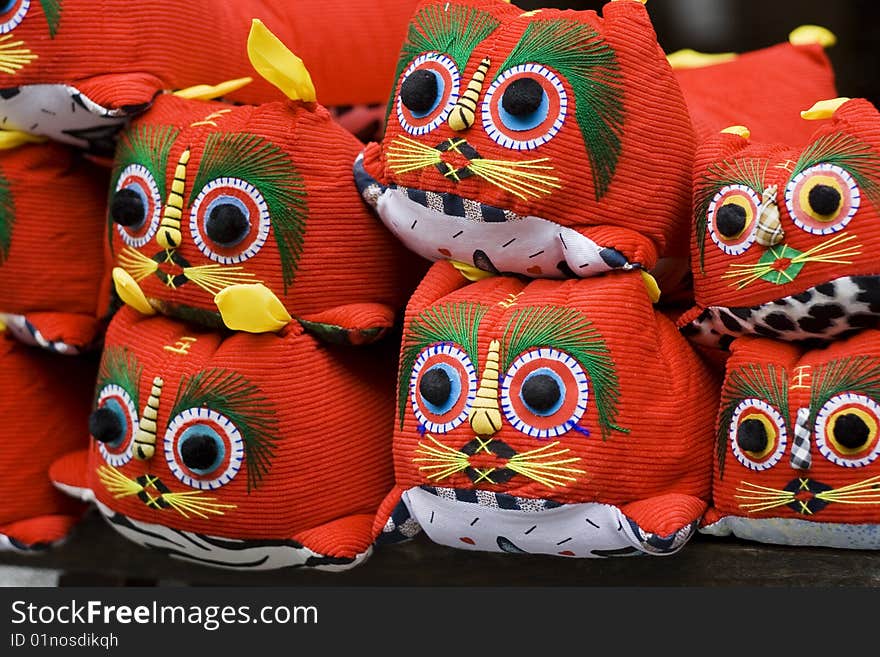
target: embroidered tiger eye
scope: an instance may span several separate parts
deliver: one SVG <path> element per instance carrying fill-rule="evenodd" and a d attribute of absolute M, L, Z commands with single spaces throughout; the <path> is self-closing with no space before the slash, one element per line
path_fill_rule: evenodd
<path fill-rule="evenodd" d="M 761 421 L 754 419 L 746 419 L 739 427 L 737 433 L 737 443 L 742 450 L 755 453 L 761 453 L 767 448 L 768 438 L 765 425 Z"/>
<path fill-rule="evenodd" d="M 853 413 L 847 413 L 839 416 L 834 424 L 833 434 L 836 441 L 845 448 L 850 449 L 855 449 L 864 446 L 868 440 L 870 433 L 870 429 L 862 418 Z"/>
<path fill-rule="evenodd" d="M 521 393 L 523 400 L 528 407 L 538 412 L 546 412 L 552 409 L 558 403 L 561 396 L 561 392 L 558 383 L 551 377 L 545 374 L 537 374 L 530 377 L 524 382 Z"/>
<path fill-rule="evenodd" d="M 716 227 L 719 233 L 724 236 L 730 238 L 734 237 L 740 234 L 744 228 L 746 223 L 746 212 L 744 208 L 737 204 L 729 203 L 720 208 L 716 215 Z"/>
<path fill-rule="evenodd" d="M 544 94 L 542 87 L 537 81 L 531 78 L 520 78 L 511 83 L 504 92 L 502 99 L 502 106 L 505 111 L 514 116 L 521 117 L 528 116 L 537 111 L 541 104 Z"/>
<path fill-rule="evenodd" d="M 214 242 L 223 246 L 233 246 L 245 238 L 249 230 L 249 223 L 247 218 L 239 207 L 230 203 L 222 203 L 212 209 L 206 221 L 205 229 L 208 237 Z"/>
<path fill-rule="evenodd" d="M 828 185 L 821 184 L 815 186 L 809 191 L 808 200 L 811 207 L 817 214 L 824 215 L 830 215 L 836 212 L 840 206 L 841 202 L 841 195 L 835 188 Z"/>
<path fill-rule="evenodd" d="M 128 227 L 137 225 L 144 221 L 146 210 L 142 199 L 136 192 L 130 189 L 123 188 L 115 193 L 111 202 L 110 213 L 112 220 L 119 225 Z"/>
<path fill-rule="evenodd" d="M 452 388 L 451 381 L 447 372 L 440 368 L 435 368 L 425 373 L 420 383 L 419 388 L 421 395 L 430 403 L 436 406 L 442 405 L 449 399 Z"/>
<path fill-rule="evenodd" d="M 426 70 L 417 70 L 408 76 L 401 86 L 401 102 L 411 111 L 417 113 L 429 112 L 437 100 L 438 90 L 437 77 L 431 72 Z"/>
<path fill-rule="evenodd" d="M 218 458 L 218 449 L 216 441 L 211 435 L 198 433 L 191 436 L 181 443 L 180 448 L 181 458 L 184 464 L 189 468 L 196 471 L 211 468 L 216 462 Z"/>
<path fill-rule="evenodd" d="M 92 412 L 89 418 L 88 426 L 90 435 L 96 440 L 103 443 L 111 443 L 117 441 L 122 437 L 123 429 L 123 425 L 116 413 L 107 408 L 100 408 Z"/>

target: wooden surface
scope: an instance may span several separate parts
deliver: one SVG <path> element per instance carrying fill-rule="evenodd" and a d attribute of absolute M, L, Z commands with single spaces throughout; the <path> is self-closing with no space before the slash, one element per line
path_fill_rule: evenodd
<path fill-rule="evenodd" d="M 581 559 L 484 553 L 449 549 L 430 543 L 423 535 L 406 544 L 379 549 L 365 564 L 343 573 L 314 572 L 301 569 L 243 573 L 208 568 L 178 561 L 136 546 L 115 533 L 96 513 L 89 516 L 66 544 L 47 553 L 36 555 L 0 553 L 0 563 L 62 571 L 61 585 L 125 585 L 384 586 L 794 586 L 880 586 L 880 552 L 770 546 L 736 540 L 698 536 L 678 554 L 667 557 L 639 557 L 604 559 Z"/>

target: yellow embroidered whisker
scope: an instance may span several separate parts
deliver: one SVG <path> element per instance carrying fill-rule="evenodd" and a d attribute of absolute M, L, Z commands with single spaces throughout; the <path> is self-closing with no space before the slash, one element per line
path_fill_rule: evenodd
<path fill-rule="evenodd" d="M 102 465 L 97 470 L 98 478 L 105 487 L 115 498 L 119 498 L 139 493 L 144 489 L 137 481 L 130 479 L 124 475 L 115 468 L 111 466 Z"/>
<path fill-rule="evenodd" d="M 186 511 L 204 519 L 210 518 L 205 514 L 220 515 L 225 515 L 224 509 L 234 509 L 237 505 L 217 503 L 213 497 L 200 497 L 201 491 L 188 491 L 179 493 L 167 493 L 160 496 L 172 508 L 186 518 L 188 518 Z"/>
<path fill-rule="evenodd" d="M 740 504 L 739 506 L 744 509 L 749 513 L 764 511 L 791 503 L 796 498 L 792 498 L 788 500 L 783 500 L 771 503 L 769 502 L 765 504 Z"/>
<path fill-rule="evenodd" d="M 834 489 L 827 492 L 835 492 L 833 493 L 858 489 L 880 487 L 880 474 L 861 481 Z"/>
<path fill-rule="evenodd" d="M 11 33 L 0 36 L 0 71 L 9 74 L 14 74 L 32 61 L 38 59 L 38 55 L 34 53 L 24 45 L 24 41 L 20 40 L 12 41 L 14 37 Z"/>
<path fill-rule="evenodd" d="M 464 457 L 468 457 L 465 453 L 450 447 L 437 440 L 435 437 L 430 434 L 426 434 L 426 437 L 432 442 L 446 452 L 459 456 Z M 427 449 L 433 449 L 430 445 L 426 445 L 420 442 L 418 446 Z"/>
<path fill-rule="evenodd" d="M 467 463 L 455 466 L 450 466 L 444 470 L 440 471 L 441 472 L 430 473 L 426 475 L 429 480 L 441 480 L 464 470 L 468 467 Z M 424 468 L 419 468 L 421 472 Z"/>
<path fill-rule="evenodd" d="M 566 481 L 575 481 L 577 478 L 564 475 L 552 476 L 554 473 L 537 472 L 530 468 L 524 466 L 524 464 L 510 464 L 506 467 L 513 471 L 548 487 L 553 488 L 566 485 Z"/>
<path fill-rule="evenodd" d="M 199 287 L 212 294 L 216 294 L 224 289 L 233 285 L 245 283 L 259 283 L 254 274 L 249 272 L 243 271 L 244 267 L 216 265 L 215 264 L 184 268 L 183 273 L 185 277 Z"/>
<path fill-rule="evenodd" d="M 857 238 L 857 236 L 853 234 L 840 233 L 809 249 L 795 258 L 802 258 L 833 248 Z M 847 247 L 848 248 L 861 248 L 861 244 Z"/>
<path fill-rule="evenodd" d="M 553 190 L 561 187 L 558 177 L 545 174 L 534 173 L 527 167 L 517 168 L 518 164 L 529 164 L 527 163 L 506 163 L 499 161 L 477 159 L 470 161 L 469 168 L 475 174 L 510 192 L 505 185 L 536 197 L 542 194 L 550 194 Z"/>
<path fill-rule="evenodd" d="M 138 282 L 148 277 L 157 271 L 159 265 L 155 261 L 141 253 L 127 246 L 119 255 L 119 264 Z"/>
<path fill-rule="evenodd" d="M 735 495 L 734 498 L 737 499 L 749 500 L 768 501 L 772 499 L 792 499 L 796 496 L 790 492 L 784 495 L 778 495 L 767 492 L 768 493 L 760 493 L 756 492 L 752 495 Z"/>
<path fill-rule="evenodd" d="M 431 153 L 440 153 L 436 149 L 432 147 L 410 138 L 404 136 L 400 136 L 390 145 L 389 149 L 396 149 L 405 150 L 408 148 L 413 151 L 419 151 Z"/>
<path fill-rule="evenodd" d="M 832 502 L 836 504 L 880 504 L 880 499 L 875 499 L 871 501 L 867 501 L 860 499 L 842 498 L 822 497 L 818 499 L 822 499 L 824 501 Z"/>
<path fill-rule="evenodd" d="M 747 275 L 737 274 L 740 279 L 738 283 L 736 283 L 738 289 L 742 289 L 755 281 L 772 272 L 774 270 L 768 267 Z M 721 278 L 734 278 L 734 276 L 728 276 L 723 274 Z"/>
<path fill-rule="evenodd" d="M 775 493 L 784 494 L 788 494 L 795 495 L 789 491 L 782 489 L 777 489 L 765 486 L 742 480 L 741 485 L 749 488 L 767 491 Z M 753 492 L 746 489 L 747 488 L 738 487 L 735 490 L 745 492 Z"/>

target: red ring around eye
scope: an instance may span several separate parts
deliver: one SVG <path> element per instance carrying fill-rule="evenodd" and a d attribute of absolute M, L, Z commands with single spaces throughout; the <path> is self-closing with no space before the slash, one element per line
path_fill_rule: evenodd
<path fill-rule="evenodd" d="M 850 174 L 840 167 L 832 164 L 824 163 L 806 169 L 793 178 L 786 187 L 785 197 L 786 205 L 793 222 L 800 228 L 812 234 L 825 235 L 840 231 L 845 227 L 857 212 L 861 201 L 861 195 L 858 185 Z M 827 214 L 821 214 L 814 209 L 810 202 L 810 193 L 820 185 L 828 187 L 830 193 L 837 195 L 838 206 Z"/>
<path fill-rule="evenodd" d="M 410 134 L 416 136 L 422 135 L 433 130 L 446 120 L 459 98 L 460 82 L 460 74 L 454 61 L 448 56 L 435 52 L 421 54 L 408 66 L 400 79 L 396 107 L 398 120 L 403 128 Z M 415 71 L 429 71 L 435 76 L 437 83 L 437 95 L 432 107 L 424 113 L 415 113 L 403 103 L 400 93 L 404 81 Z"/>
<path fill-rule="evenodd" d="M 729 435 L 732 451 L 739 462 L 746 467 L 754 471 L 761 471 L 771 468 L 782 458 L 787 446 L 787 432 L 785 422 L 780 413 L 766 402 L 756 398 L 751 398 L 741 401 L 734 410 L 729 429 Z M 739 442 L 738 437 L 741 426 L 748 421 L 756 421 L 763 428 L 766 444 L 759 450 L 744 449 Z"/>
<path fill-rule="evenodd" d="M 139 197 L 144 209 L 144 217 L 140 223 L 129 226 L 116 225 L 117 230 L 125 244 L 133 248 L 139 248 L 150 242 L 158 228 L 161 211 L 161 197 L 156 180 L 147 168 L 139 164 L 131 164 L 124 168 L 120 174 L 116 185 L 115 192 L 125 189 L 132 191 Z"/>
<path fill-rule="evenodd" d="M 438 343 L 427 348 L 420 353 L 415 362 L 410 379 L 410 398 L 414 414 L 427 431 L 434 433 L 445 433 L 452 430 L 466 420 L 471 406 L 475 398 L 477 386 L 476 371 L 468 354 L 455 345 L 448 343 Z M 424 383 L 427 377 L 438 377 L 443 384 L 435 388 L 435 394 L 426 396 Z"/>
<path fill-rule="evenodd" d="M 238 428 L 224 415 L 206 407 L 185 409 L 169 422 L 164 439 L 164 454 L 170 470 L 183 483 L 191 487 L 204 490 L 216 489 L 230 482 L 240 471 L 244 457 L 244 440 Z M 186 443 L 197 440 L 202 443 L 198 458 L 206 459 L 205 463 L 187 463 Z"/>
<path fill-rule="evenodd" d="M 564 352 L 551 348 L 538 348 L 521 354 L 512 363 L 501 383 L 501 404 L 503 412 L 512 426 L 521 432 L 535 438 L 546 439 L 563 435 L 575 427 L 585 414 L 589 395 L 589 382 L 586 372 L 577 360 Z M 541 403 L 536 405 L 536 397 L 540 398 Z"/>
<path fill-rule="evenodd" d="M 111 410 L 123 426 L 120 440 L 112 442 L 98 442 L 98 447 L 105 461 L 113 467 L 119 467 L 126 464 L 132 457 L 131 444 L 137 424 L 137 410 L 131 397 L 126 390 L 117 384 L 108 384 L 103 387 L 98 396 L 96 407 Z"/>
<path fill-rule="evenodd" d="M 539 147 L 554 137 L 563 126 L 567 113 L 567 94 L 559 77 L 547 68 L 537 64 L 523 64 L 512 68 L 499 75 L 486 92 L 482 108 L 482 122 L 485 131 L 495 142 L 504 147 L 516 150 L 529 150 Z M 530 79 L 539 84 L 543 92 L 539 106 L 532 112 L 523 116 L 513 116 L 506 111 L 503 106 L 504 95 L 511 85 L 522 79 Z"/>
<path fill-rule="evenodd" d="M 10 2 L 7 0 L 0 0 L 0 35 L 7 34 L 16 28 L 24 19 L 30 8 L 31 0 L 14 0 Z M 14 71 L 3 71 L 14 74 Z M 13 69 L 18 68 L 13 65 Z"/>
<path fill-rule="evenodd" d="M 821 454 L 832 463 L 844 467 L 863 467 L 876 460 L 880 452 L 880 405 L 868 396 L 844 392 L 829 399 L 821 408 L 817 415 L 815 427 L 816 444 Z"/>
<path fill-rule="evenodd" d="M 193 203 L 190 214 L 190 230 L 194 243 L 205 256 L 217 262 L 227 265 L 240 263 L 256 255 L 266 242 L 271 228 L 271 220 L 268 206 L 263 196 L 255 186 L 241 179 L 235 178 L 218 178 L 206 184 Z M 208 223 L 216 220 L 222 210 L 241 219 L 241 232 L 233 232 L 234 238 L 230 243 L 222 244 L 211 238 Z"/>
<path fill-rule="evenodd" d="M 713 242 L 723 251 L 729 255 L 739 255 L 745 252 L 755 240 L 760 199 L 755 191 L 744 185 L 737 184 L 725 186 L 714 195 L 707 212 L 707 228 Z M 742 225 L 734 224 L 737 230 L 731 230 L 730 215 L 735 217 L 738 215 L 744 219 Z"/>

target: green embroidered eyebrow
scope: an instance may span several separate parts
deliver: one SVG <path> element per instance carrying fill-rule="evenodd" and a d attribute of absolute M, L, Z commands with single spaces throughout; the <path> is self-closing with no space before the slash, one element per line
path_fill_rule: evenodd
<path fill-rule="evenodd" d="M 257 188 L 267 204 L 281 261 L 285 295 L 293 282 L 298 262 L 302 249 L 308 214 L 305 184 L 291 161 L 281 148 L 258 136 L 244 133 L 227 134 L 213 133 L 207 137 L 203 156 L 189 198 L 190 206 L 206 185 L 216 179 L 225 177 L 241 179 Z"/>
<path fill-rule="evenodd" d="M 752 364 L 731 372 L 724 390 L 716 437 L 716 449 L 719 465 L 719 475 L 723 477 L 725 459 L 727 450 L 728 430 L 737 406 L 745 399 L 754 398 L 768 402 L 778 410 L 788 424 L 789 411 L 787 379 L 785 370 L 770 364 L 765 369 Z"/>
<path fill-rule="evenodd" d="M 880 400 L 880 362 L 877 358 L 866 356 L 855 356 L 828 362 L 813 377 L 811 388 L 810 414 L 807 426 L 813 426 L 820 409 L 830 398 L 843 393 L 853 393 L 863 395 L 872 399 Z"/>
<path fill-rule="evenodd" d="M 143 371 L 143 367 L 132 352 L 127 347 L 107 347 L 102 357 L 96 387 L 96 399 L 101 390 L 108 385 L 114 384 L 120 386 L 130 397 L 137 409 L 139 404 L 140 381 Z"/>
<path fill-rule="evenodd" d="M 532 348 L 551 347 L 567 353 L 582 365 L 590 378 L 595 398 L 603 440 L 607 439 L 612 430 L 629 434 L 629 430 L 615 424 L 619 396 L 619 383 L 612 358 L 604 340 L 592 323 L 579 311 L 572 308 L 545 306 L 519 308 L 510 318 L 504 330 L 502 347 L 504 355 L 503 371 L 507 371 L 516 357 Z"/>
<path fill-rule="evenodd" d="M 166 167 L 171 148 L 180 131 L 172 126 L 161 126 L 143 125 L 123 132 L 117 147 L 109 190 L 110 198 L 107 203 L 109 208 L 116 189 L 120 175 L 129 165 L 139 165 L 145 167 L 153 177 L 156 183 L 160 198 L 164 204 L 166 193 Z M 107 228 L 108 242 L 112 245 L 113 218 L 107 212 Z"/>
<path fill-rule="evenodd" d="M 534 21 L 529 24 L 520 40 L 498 70 L 498 75 L 520 64 L 537 63 L 555 70 L 567 79 L 574 92 L 576 114 L 591 165 L 597 201 L 603 197 L 614 175 L 621 150 L 621 137 L 625 117 L 622 79 L 616 54 L 596 30 L 585 24 L 564 19 Z"/>
<path fill-rule="evenodd" d="M 220 369 L 209 369 L 183 379 L 174 402 L 170 417 L 174 418 L 187 409 L 206 407 L 223 415 L 235 425 L 243 439 L 248 482 L 248 492 L 256 488 L 269 469 L 277 446 L 274 437 L 278 431 L 270 402 L 261 394 L 259 389 L 238 373 Z"/>
<path fill-rule="evenodd" d="M 421 9 L 410 24 L 398 61 L 394 79 L 395 85 L 407 65 L 421 53 L 434 51 L 448 54 L 456 64 L 460 72 L 463 72 L 475 47 L 497 28 L 500 22 L 489 13 L 475 8 L 455 4 L 442 6 L 434 5 Z M 386 112 L 386 121 L 396 98 L 392 94 Z"/>
<path fill-rule="evenodd" d="M 398 382 L 399 425 L 403 426 L 408 392 L 408 381 L 420 352 L 431 345 L 438 343 L 453 343 L 460 347 L 468 354 L 476 371 L 479 372 L 478 361 L 478 338 L 479 326 L 488 308 L 476 303 L 464 302 L 429 308 L 414 318 L 404 336 Z"/>
<path fill-rule="evenodd" d="M 760 197 L 764 194 L 764 179 L 768 162 L 754 159 L 739 159 L 730 161 L 727 160 L 710 165 L 699 181 L 695 184 L 694 205 L 694 224 L 700 256 L 700 270 L 704 272 L 705 243 L 708 219 L 708 210 L 715 195 L 723 188 L 730 185 L 743 185 L 753 190 Z"/>
<path fill-rule="evenodd" d="M 3 264 L 8 256 L 11 243 L 12 231 L 15 219 L 15 211 L 14 200 L 8 180 L 0 173 L 0 265 Z"/>
<path fill-rule="evenodd" d="M 60 21 L 62 6 L 62 0 L 39 0 L 48 24 L 50 38 L 54 39 L 58 29 Z"/>
<path fill-rule="evenodd" d="M 871 147 L 854 136 L 843 133 L 833 133 L 819 139 L 804 151 L 796 163 L 792 174 L 792 178 L 810 167 L 820 164 L 830 164 L 838 166 L 849 172 L 873 205 L 880 205 L 880 156 Z"/>

